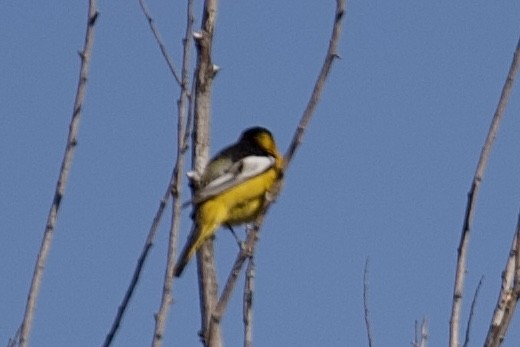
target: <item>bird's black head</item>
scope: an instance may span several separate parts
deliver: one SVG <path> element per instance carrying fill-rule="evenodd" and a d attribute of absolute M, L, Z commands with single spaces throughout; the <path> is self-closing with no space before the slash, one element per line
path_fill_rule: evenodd
<path fill-rule="evenodd" d="M 247 129 L 242 132 L 241 136 L 241 140 L 254 140 L 262 136 L 267 136 L 271 138 L 272 138 L 272 133 L 267 129 L 263 127 L 257 126 L 256 127 L 252 127 Z"/>
<path fill-rule="evenodd" d="M 249 148 L 257 151 L 260 153 L 264 153 L 278 158 L 280 156 L 276 147 L 276 144 L 271 132 L 267 129 L 263 127 L 256 126 L 251 128 L 246 129 L 241 135 L 239 142 L 248 145 Z"/>

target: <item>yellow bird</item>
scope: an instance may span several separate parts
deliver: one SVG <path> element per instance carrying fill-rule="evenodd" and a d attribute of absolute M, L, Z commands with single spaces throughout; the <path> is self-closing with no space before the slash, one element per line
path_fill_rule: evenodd
<path fill-rule="evenodd" d="M 206 240 L 214 235 L 217 229 L 222 225 L 231 226 L 254 221 L 263 206 L 267 193 L 282 173 L 283 159 L 276 147 L 275 141 L 270 131 L 262 127 L 253 127 L 244 131 L 236 143 L 224 149 L 211 159 L 200 178 L 200 185 L 191 202 L 194 206 L 193 218 L 194 222 L 193 229 L 183 250 L 175 266 L 174 275 L 179 278 L 190 259 Z"/>

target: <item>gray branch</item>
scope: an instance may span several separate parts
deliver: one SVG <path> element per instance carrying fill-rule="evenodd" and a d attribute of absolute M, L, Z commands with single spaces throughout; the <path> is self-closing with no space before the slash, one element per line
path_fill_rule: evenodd
<path fill-rule="evenodd" d="M 504 113 L 512 88 L 514 79 L 518 71 L 520 64 L 520 39 L 516 48 L 511 66 L 501 93 L 500 99 L 493 117 L 479 160 L 469 193 L 466 208 L 458 251 L 451 316 L 450 323 L 449 347 L 459 347 L 460 316 L 462 307 L 462 299 L 463 295 L 467 253 L 469 238 L 474 216 L 477 197 L 488 161 L 492 146 L 497 135 L 498 129 Z"/>
<path fill-rule="evenodd" d="M 44 270 L 45 265 L 50 249 L 60 206 L 65 190 L 72 164 L 74 154 L 77 143 L 78 133 L 82 107 L 84 102 L 94 38 L 94 28 L 98 14 L 95 0 L 89 0 L 86 32 L 83 50 L 79 53 L 81 61 L 80 71 L 77 90 L 73 108 L 72 118 L 69 127 L 69 132 L 65 151 L 54 196 L 48 216 L 39 253 L 36 262 L 29 292 L 23 321 L 21 327 L 19 337 L 19 346 L 26 347 L 28 343 L 31 327 Z"/>

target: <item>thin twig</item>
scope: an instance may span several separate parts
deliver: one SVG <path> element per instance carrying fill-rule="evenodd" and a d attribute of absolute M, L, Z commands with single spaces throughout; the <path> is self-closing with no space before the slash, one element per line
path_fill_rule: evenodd
<path fill-rule="evenodd" d="M 520 215 L 519 213 L 516 229 L 505 268 L 502 274 L 502 279 L 501 288 L 495 308 L 484 346 L 487 347 L 493 347 L 500 346 L 504 339 L 511 319 L 516 308 L 516 304 L 520 294 Z"/>
<path fill-rule="evenodd" d="M 415 324 L 415 337 L 413 343 L 412 341 L 412 346 L 415 347 L 427 347 L 428 333 L 428 326 L 427 319 L 423 318 L 421 322 L 420 328 L 418 325 L 418 321 L 416 319 Z"/>
<path fill-rule="evenodd" d="M 174 198 L 173 211 L 173 218 L 175 218 L 175 210 L 178 209 L 180 190 L 179 177 L 182 172 L 182 157 L 187 149 L 186 142 L 186 128 L 182 126 L 183 122 L 181 113 L 179 111 L 178 134 L 177 159 L 170 178 L 167 188 L 163 195 L 149 231 L 144 245 L 135 268 L 129 285 L 121 303 L 118 308 L 116 316 L 102 346 L 106 347 L 110 346 L 118 330 L 131 298 L 134 293 L 147 257 L 156 237 L 157 230 L 168 202 L 171 194 Z M 181 101 L 184 95 L 188 95 L 186 82 L 187 78 L 184 78 L 181 84 L 174 70 L 173 65 L 158 35 L 149 13 L 146 8 L 144 1 L 140 0 L 143 11 L 149 22 L 155 37 L 160 47 L 169 69 L 181 87 Z M 162 308 L 156 316 L 156 323 L 153 341 L 160 340 L 164 329 L 164 322 L 166 309 Z M 176 237 L 174 233 L 170 232 L 170 240 Z M 165 301 L 163 296 L 164 304 L 171 303 L 171 298 Z M 170 243 L 168 253 L 172 252 Z M 184 57 L 183 59 L 183 77 L 184 75 Z M 172 219 L 172 228 L 175 222 Z M 163 303 L 161 303 L 161 308 L 163 307 Z M 181 134 L 180 128 L 183 129 Z M 179 110 L 181 109 L 179 104 Z"/>
<path fill-rule="evenodd" d="M 367 256 L 365 263 L 364 269 L 363 284 L 363 296 L 364 316 L 365 324 L 368 342 L 369 347 L 373 347 L 374 346 L 373 342 L 371 325 L 369 317 L 368 298 L 368 269 L 369 259 Z"/>
<path fill-rule="evenodd" d="M 243 311 L 244 333 L 244 347 L 252 347 L 253 343 L 253 302 L 255 283 L 255 267 L 254 258 L 250 256 L 246 270 L 246 276 L 244 289 L 243 302 Z"/>
<path fill-rule="evenodd" d="M 479 160 L 468 197 L 466 209 L 458 252 L 454 288 L 452 308 L 450 323 L 450 328 L 449 347 L 459 347 L 459 330 L 463 291 L 466 268 L 466 255 L 469 241 L 469 237 L 474 217 L 476 201 L 480 185 L 482 181 L 492 147 L 512 89 L 514 79 L 518 71 L 520 64 L 520 40 L 519 38 L 509 72 L 501 93 L 500 99 L 493 117 Z"/>
<path fill-rule="evenodd" d="M 120 324 L 136 287 L 149 252 L 153 244 L 162 215 L 169 200 L 171 189 L 173 185 L 173 174 L 172 179 L 169 184 L 167 189 L 160 202 L 159 207 L 155 215 L 143 248 L 139 257 L 130 282 L 122 301 L 118 308 L 116 315 L 109 331 L 102 346 L 106 347 L 110 346 L 120 326 Z"/>
<path fill-rule="evenodd" d="M 243 247 L 242 247 L 237 256 L 231 271 L 211 318 L 209 331 L 212 332 L 211 325 L 219 323 L 225 309 L 230 298 L 240 272 L 245 260 L 253 254 L 256 243 L 257 232 L 260 225 L 262 224 L 265 214 L 260 214 L 255 223 L 249 230 Z"/>
<path fill-rule="evenodd" d="M 193 11 L 193 0 L 188 0 L 187 7 L 187 20 L 185 35 L 183 41 L 182 81 L 180 95 L 178 102 L 177 142 L 177 156 L 174 171 L 174 183 L 171 191 L 174 202 L 172 206 L 172 216 L 168 248 L 167 265 L 165 270 L 163 290 L 161 300 L 159 311 L 155 316 L 155 326 L 152 343 L 152 347 L 160 347 L 162 343 L 162 338 L 165 330 L 166 320 L 170 306 L 173 300 L 172 296 L 173 278 L 173 270 L 175 262 L 176 247 L 179 233 L 180 223 L 181 203 L 180 199 L 182 186 L 182 179 L 184 160 L 184 156 L 187 150 L 186 123 L 187 125 L 186 117 L 189 89 L 189 83 L 188 78 L 191 48 L 192 28 L 194 20 Z"/>
<path fill-rule="evenodd" d="M 470 307 L 470 311 L 467 324 L 465 335 L 465 340 L 463 346 L 464 347 L 468 347 L 470 338 L 471 326 L 474 315 L 474 313 L 478 296 L 483 280 L 484 276 L 482 276 L 479 281 L 474 293 L 473 299 Z"/>
<path fill-rule="evenodd" d="M 125 313 L 131 298 L 135 290 L 143 268 L 149 252 L 154 242 L 159 224 L 170 197 L 175 186 L 176 173 L 174 168 L 167 188 L 161 200 L 157 211 L 155 215 L 147 236 L 144 246 L 139 257 L 130 282 L 123 299 L 119 307 L 115 318 L 102 346 L 106 347 L 110 346 L 120 326 L 120 324 Z"/>
<path fill-rule="evenodd" d="M 419 343 L 419 326 L 418 328 L 419 323 L 416 318 L 415 323 L 415 335 L 412 344 L 413 347 L 417 347 Z"/>
<path fill-rule="evenodd" d="M 305 128 L 312 116 L 327 77 L 333 62 L 338 55 L 336 51 L 340 36 L 342 24 L 345 12 L 345 0 L 337 0 L 336 5 L 335 18 L 331 37 L 325 60 L 307 106 L 304 112 L 290 146 L 284 157 L 284 167 L 287 168 L 301 142 Z M 244 263 L 247 258 L 254 253 L 256 242 L 258 238 L 259 229 L 271 204 L 277 197 L 281 188 L 282 180 L 279 180 L 270 194 L 272 199 L 267 199 L 262 211 L 249 231 L 243 248 L 239 251 L 218 302 L 211 317 L 209 332 L 211 336 L 213 326 L 218 326 L 228 302 L 239 274 Z"/>
<path fill-rule="evenodd" d="M 81 60 L 80 71 L 77 90 L 74 103 L 72 118 L 69 127 L 69 133 L 54 196 L 48 216 L 39 253 L 36 262 L 26 305 L 24 317 L 21 327 L 19 338 L 19 346 L 27 347 L 36 304 L 39 293 L 45 265 L 47 257 L 49 253 L 60 206 L 68 179 L 77 142 L 81 112 L 85 96 L 89 70 L 94 38 L 94 27 L 99 14 L 96 8 L 96 4 L 95 0 L 89 0 L 86 32 L 83 50 L 79 53 Z"/>
<path fill-rule="evenodd" d="M 303 134 L 306 127 L 313 115 L 315 108 L 317 105 L 326 80 L 331 69 L 333 63 L 336 58 L 340 58 L 337 52 L 337 46 L 339 42 L 339 38 L 341 33 L 342 23 L 345 14 L 346 4 L 346 0 L 336 0 L 336 7 L 334 25 L 325 60 L 316 82 L 309 101 L 299 123 L 290 145 L 284 157 L 286 168 L 292 159 L 303 138 Z"/>
<path fill-rule="evenodd" d="M 143 12 L 146 18 L 157 43 L 166 62 L 170 71 L 174 77 L 179 86 L 182 90 L 182 82 L 178 74 L 175 69 L 174 65 L 173 60 L 168 53 L 168 51 L 162 39 L 158 29 L 153 18 L 150 13 L 144 0 L 139 0 L 140 5 Z"/>

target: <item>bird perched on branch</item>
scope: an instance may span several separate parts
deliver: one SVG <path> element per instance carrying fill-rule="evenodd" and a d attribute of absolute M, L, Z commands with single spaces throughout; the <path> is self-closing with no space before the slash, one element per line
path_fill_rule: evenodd
<path fill-rule="evenodd" d="M 174 275 L 179 278 L 190 259 L 208 238 L 212 237 L 218 228 L 223 225 L 228 227 L 254 221 L 261 211 L 267 194 L 281 174 L 283 166 L 283 159 L 276 146 L 275 141 L 270 131 L 262 127 L 253 127 L 244 131 L 236 143 L 223 149 L 210 161 L 199 179 L 199 185 L 191 202 L 194 206 L 193 219 L 193 229 L 183 250 L 174 268 Z"/>

